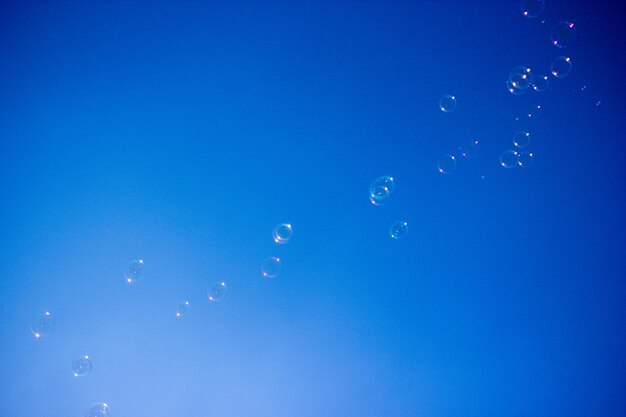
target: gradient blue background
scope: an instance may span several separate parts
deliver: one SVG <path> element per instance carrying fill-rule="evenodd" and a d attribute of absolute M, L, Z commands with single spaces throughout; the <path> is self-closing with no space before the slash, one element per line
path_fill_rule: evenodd
<path fill-rule="evenodd" d="M 522 17 L 519 1 L 331 2 L 2 2 L 0 15 L 0 417 L 81 417 L 92 402 L 107 401 L 113 417 L 136 416 L 296 417 L 497 416 L 626 416 L 626 329 L 624 143 L 624 27 L 613 1 L 548 1 L 543 23 Z M 548 74 L 551 60 L 566 52 L 575 63 L 570 77 L 553 81 L 551 92 L 513 97 L 503 87 L 510 69 L 520 64 Z M 504 170 L 497 159 L 520 127 L 530 130 L 535 163 L 528 169 Z M 478 158 L 460 162 L 451 177 L 436 173 L 436 159 L 475 138 L 482 144 Z M 370 181 L 385 173 L 397 178 L 390 204 L 376 208 L 367 200 Z M 565 52 L 549 44 L 549 28 L 561 19 L 576 22 L 576 44 Z M 36 341 L 29 329 L 32 320 L 47 309 L 55 315 L 58 327 L 50 337 Z M 283 258 L 283 274 L 271 281 L 259 276 L 260 261 L 271 255 Z M 130 260 L 142 257 L 146 261 L 145 279 L 129 287 L 122 278 Z M 87 352 L 94 360 L 93 372 L 82 379 L 71 376 L 71 359 Z M 288 221 L 295 227 L 292 242 L 279 248 L 270 238 L 274 224 Z M 205 295 L 210 283 L 224 279 L 229 291 L 221 302 L 209 305 Z M 400 242 L 389 239 L 388 226 L 397 219 L 409 221 L 410 235 Z M 458 96 L 457 112 L 443 115 L 436 103 L 444 93 Z M 540 120 L 515 121 L 532 103 L 545 107 Z M 174 318 L 175 307 L 188 298 L 192 309 L 183 320 Z"/>

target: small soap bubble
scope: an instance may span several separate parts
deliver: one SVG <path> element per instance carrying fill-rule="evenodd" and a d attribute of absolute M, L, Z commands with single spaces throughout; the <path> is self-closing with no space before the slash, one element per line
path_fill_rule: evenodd
<path fill-rule="evenodd" d="M 549 77 L 546 75 L 537 75 L 533 77 L 533 81 L 532 86 L 533 90 L 537 92 L 543 92 L 548 90 L 549 88 Z"/>
<path fill-rule="evenodd" d="M 518 153 L 512 150 L 506 150 L 501 154 L 500 159 L 500 165 L 505 168 L 513 168 L 517 166 L 518 166 Z"/>
<path fill-rule="evenodd" d="M 445 155 L 440 157 L 437 163 L 437 170 L 442 174 L 448 175 L 453 173 L 456 167 L 456 160 L 454 156 L 450 155 Z"/>
<path fill-rule="evenodd" d="M 513 142 L 515 147 L 519 148 L 523 148 L 529 145 L 531 140 L 529 132 L 523 131 L 516 131 L 513 137 Z"/>
<path fill-rule="evenodd" d="M 527 89 L 521 89 L 515 88 L 511 82 L 512 81 L 507 80 L 506 83 L 506 88 L 508 92 L 514 95 L 518 96 L 524 94 L 529 90 Z"/>
<path fill-rule="evenodd" d="M 439 107 L 442 112 L 446 113 L 450 113 L 454 111 L 456 109 L 457 103 L 456 97 L 452 95 L 445 95 L 439 99 Z"/>
<path fill-rule="evenodd" d="M 79 377 L 87 375 L 92 369 L 93 365 L 91 359 L 86 354 L 75 359 L 72 363 L 72 369 L 74 376 Z"/>
<path fill-rule="evenodd" d="M 540 105 L 534 105 L 529 108 L 529 109 L 526 115 L 529 119 L 536 119 L 541 115 L 542 111 L 542 106 Z"/>
<path fill-rule="evenodd" d="M 540 16 L 544 12 L 545 8 L 545 0 L 523 0 L 521 4 L 521 8 L 522 14 L 526 17 L 532 18 L 536 18 Z"/>
<path fill-rule="evenodd" d="M 106 417 L 110 415 L 109 412 L 109 406 L 105 403 L 94 403 L 87 411 L 85 415 L 85 417 Z"/>
<path fill-rule="evenodd" d="M 574 40 L 576 33 L 573 23 L 569 22 L 558 22 L 551 30 L 550 35 L 553 45 L 562 48 L 571 46 Z"/>
<path fill-rule="evenodd" d="M 281 268 L 282 264 L 280 259 L 276 257 L 268 257 L 262 262 L 261 267 L 261 272 L 264 277 L 269 278 L 273 278 L 279 275 Z"/>
<path fill-rule="evenodd" d="M 387 199 L 391 194 L 394 190 L 395 186 L 394 178 L 390 176 L 381 176 L 376 179 L 371 183 L 370 188 L 370 201 L 375 205 L 381 205 L 385 203 Z"/>
<path fill-rule="evenodd" d="M 276 225 L 272 233 L 274 241 L 279 244 L 284 244 L 288 243 L 293 233 L 292 226 L 286 223 Z"/>
<path fill-rule="evenodd" d="M 595 102 L 595 106 L 598 107 L 602 104 L 602 101 L 600 100 L 598 100 Z"/>
<path fill-rule="evenodd" d="M 408 233 L 408 223 L 404 221 L 395 221 L 390 227 L 390 234 L 393 239 L 401 239 L 405 237 Z"/>
<path fill-rule="evenodd" d="M 224 295 L 227 289 L 225 282 L 221 281 L 217 282 L 210 287 L 207 293 L 207 297 L 209 301 L 213 302 L 218 301 L 223 298 Z"/>
<path fill-rule="evenodd" d="M 190 306 L 190 305 L 189 301 L 182 301 L 184 302 L 180 303 L 176 310 L 175 314 L 177 318 L 180 318 L 184 316 L 188 313 Z"/>
<path fill-rule="evenodd" d="M 479 142 L 478 140 L 474 140 L 474 141 L 461 145 L 458 150 L 461 157 L 468 159 L 474 158 L 478 153 L 479 147 Z"/>
<path fill-rule="evenodd" d="M 31 330 L 37 339 L 48 336 L 54 329 L 56 324 L 54 319 L 50 312 L 46 311 L 37 318 L 31 325 Z"/>
<path fill-rule="evenodd" d="M 551 65 L 551 72 L 554 77 L 558 78 L 562 78 L 566 76 L 571 72 L 572 66 L 571 57 L 560 56 L 553 61 Z"/>
<path fill-rule="evenodd" d="M 509 80 L 512 87 L 519 90 L 525 90 L 529 88 L 533 82 L 533 78 L 532 73 L 530 68 L 522 66 L 517 66 L 510 71 L 509 76 Z"/>
<path fill-rule="evenodd" d="M 125 275 L 125 279 L 128 283 L 132 283 L 137 281 L 141 279 L 143 275 L 144 261 L 141 259 L 133 261 L 129 266 L 127 272 Z"/>
<path fill-rule="evenodd" d="M 532 152 L 519 152 L 518 157 L 518 165 L 521 167 L 528 167 L 532 164 L 533 160 L 533 156 Z"/>

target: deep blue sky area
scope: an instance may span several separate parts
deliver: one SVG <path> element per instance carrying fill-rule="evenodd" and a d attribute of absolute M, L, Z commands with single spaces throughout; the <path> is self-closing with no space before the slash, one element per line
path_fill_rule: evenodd
<path fill-rule="evenodd" d="M 626 241 L 625 142 L 626 35 L 618 1 L 546 1 L 545 12 L 537 19 L 523 17 L 519 1 L 218 1 L 191 2 L 53 1 L 0 2 L 0 417 L 83 417 L 92 403 L 107 402 L 111 417 L 616 417 L 626 415 Z M 504 87 L 512 68 L 523 64 L 537 74 L 549 74 L 551 61 L 562 55 L 572 58 L 572 74 L 558 80 L 550 75 L 550 90 L 514 96 Z M 518 130 L 531 132 L 532 166 L 503 169 L 498 160 Z M 393 175 L 396 188 L 382 207 L 369 203 L 369 184 L 380 175 Z M 576 37 L 570 48 L 552 46 L 549 31 L 559 21 L 575 22 Z M 48 310 L 57 324 L 48 336 L 36 340 L 30 324 Z M 262 278 L 259 265 L 269 255 L 282 259 L 282 270 L 275 279 Z M 272 241 L 272 227 L 283 222 L 293 225 L 293 238 L 284 246 Z M 71 361 L 87 353 L 94 363 L 91 373 L 74 377 Z M 123 279 L 130 262 L 145 259 L 143 279 L 130 284 Z M 447 176 L 437 172 L 437 160 L 444 154 L 456 155 L 456 170 Z M 410 231 L 404 239 L 392 240 L 388 229 L 395 220 L 407 221 Z M 228 286 L 223 299 L 209 303 L 206 290 L 220 280 Z M 455 95 L 457 110 L 446 114 L 437 107 L 440 96 Z M 478 139 L 478 156 L 462 159 L 457 147 Z M 173 314 L 184 299 L 190 302 L 190 311 L 179 319 Z M 540 117 L 528 119 L 524 114 L 533 106 L 542 105 Z"/>

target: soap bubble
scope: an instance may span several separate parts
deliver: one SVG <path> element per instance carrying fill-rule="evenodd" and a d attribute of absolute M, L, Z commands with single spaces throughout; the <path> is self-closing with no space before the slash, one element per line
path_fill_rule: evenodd
<path fill-rule="evenodd" d="M 506 150 L 501 154 L 500 159 L 500 165 L 505 168 L 513 168 L 517 166 L 518 166 L 518 153 L 512 150 Z"/>
<path fill-rule="evenodd" d="M 72 363 L 72 369 L 74 376 L 78 377 L 83 376 L 89 373 L 92 369 L 93 365 L 91 359 L 86 355 L 76 358 Z"/>
<path fill-rule="evenodd" d="M 400 239 L 405 237 L 408 233 L 408 223 L 404 221 L 396 221 L 391 225 L 390 230 L 390 234 L 393 239 Z"/>
<path fill-rule="evenodd" d="M 475 157 L 478 153 L 479 146 L 479 142 L 480 141 L 476 140 L 475 141 L 469 142 L 460 146 L 459 149 L 459 153 L 463 158 L 470 159 Z"/>
<path fill-rule="evenodd" d="M 562 78 L 566 76 L 571 72 L 572 66 L 571 59 L 570 57 L 560 56 L 553 61 L 551 65 L 551 72 L 554 77 L 558 78 Z"/>
<path fill-rule="evenodd" d="M 534 105 L 530 107 L 526 115 L 527 115 L 527 117 L 531 119 L 535 119 L 539 117 L 541 115 L 542 111 L 542 106 L 540 105 Z"/>
<path fill-rule="evenodd" d="M 132 262 L 129 266 L 128 271 L 125 275 L 125 278 L 128 283 L 132 283 L 137 281 L 141 279 L 143 275 L 144 260 L 140 259 Z"/>
<path fill-rule="evenodd" d="M 533 81 L 532 86 L 535 92 L 543 92 L 548 90 L 549 88 L 549 77 L 545 75 L 537 75 L 533 77 Z"/>
<path fill-rule="evenodd" d="M 213 302 L 215 301 L 219 301 L 224 295 L 227 289 L 225 282 L 221 281 L 214 284 L 210 287 L 207 293 L 207 297 L 209 301 Z"/>
<path fill-rule="evenodd" d="M 385 203 L 387 198 L 391 195 L 395 187 L 395 183 L 393 177 L 389 176 L 381 176 L 376 179 L 371 183 L 370 188 L 370 199 L 373 204 L 377 205 L 381 205 Z"/>
<path fill-rule="evenodd" d="M 523 148 L 529 145 L 530 143 L 530 135 L 528 132 L 524 131 L 516 131 L 513 137 L 513 142 L 516 148 Z"/>
<path fill-rule="evenodd" d="M 293 233 L 292 228 L 290 224 L 283 223 L 276 226 L 273 230 L 273 239 L 276 243 L 280 244 L 284 244 L 288 243 Z"/>
<path fill-rule="evenodd" d="M 56 324 L 54 319 L 50 312 L 46 311 L 35 320 L 31 325 L 31 330 L 37 339 L 48 336 L 54 329 Z"/>
<path fill-rule="evenodd" d="M 521 167 L 528 167 L 532 164 L 533 160 L 533 156 L 532 152 L 520 152 L 518 155 L 518 165 Z"/>
<path fill-rule="evenodd" d="M 521 10 L 524 16 L 531 18 L 537 18 L 542 14 L 545 9 L 545 0 L 523 0 L 521 6 Z"/>
<path fill-rule="evenodd" d="M 109 416 L 109 406 L 105 403 L 95 403 L 88 409 L 85 415 L 85 417 L 105 417 Z"/>
<path fill-rule="evenodd" d="M 177 318 L 179 318 L 187 314 L 189 310 L 190 306 L 190 305 L 189 301 L 183 301 L 177 308 L 175 314 Z"/>
<path fill-rule="evenodd" d="M 564 47 L 569 47 L 573 43 L 576 33 L 573 23 L 569 22 L 558 22 L 551 30 L 550 35 L 553 45 L 563 48 Z"/>
<path fill-rule="evenodd" d="M 437 163 L 437 168 L 440 173 L 447 175 L 453 173 L 456 167 L 456 160 L 454 156 L 450 155 L 445 155 L 440 157 Z"/>
<path fill-rule="evenodd" d="M 276 257 L 268 257 L 262 262 L 261 267 L 261 272 L 264 277 L 269 278 L 273 278 L 277 276 L 280 272 L 282 264 L 280 259 Z"/>
<path fill-rule="evenodd" d="M 510 71 L 509 76 L 509 81 L 513 87 L 519 90 L 525 90 L 532 84 L 533 80 L 531 69 L 527 67 L 521 66 L 517 66 Z"/>
<path fill-rule="evenodd" d="M 456 109 L 457 103 L 455 96 L 450 95 L 446 95 L 442 97 L 441 97 L 439 101 L 439 107 L 442 112 L 446 113 L 450 113 L 454 111 Z"/>

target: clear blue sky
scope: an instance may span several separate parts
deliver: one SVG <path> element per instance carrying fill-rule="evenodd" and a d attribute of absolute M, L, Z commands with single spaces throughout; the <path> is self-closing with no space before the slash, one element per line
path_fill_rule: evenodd
<path fill-rule="evenodd" d="M 217 1 L 187 2 L 0 2 L 0 417 L 81 417 L 94 401 L 108 402 L 112 417 L 410 417 L 549 417 L 626 416 L 626 328 L 624 142 L 625 35 L 618 9 L 609 1 L 548 1 L 542 20 L 523 18 L 519 1 Z M 504 88 L 510 69 L 521 64 L 546 75 L 554 57 L 571 56 L 573 72 L 562 80 L 551 79 L 551 91 L 514 97 Z M 512 148 L 513 134 L 523 128 L 532 133 L 533 166 L 508 170 L 497 165 L 500 152 Z M 443 176 L 436 171 L 437 158 L 474 139 L 481 143 L 477 158 L 458 161 L 454 174 Z M 388 204 L 376 208 L 367 199 L 370 182 L 380 175 L 393 175 L 397 184 Z M 562 51 L 550 44 L 549 29 L 560 20 L 576 22 L 575 45 Z M 28 327 L 45 310 L 55 315 L 56 329 L 47 337 L 36 341 Z M 281 275 L 271 281 L 260 276 L 259 265 L 269 255 L 283 260 Z M 80 379 L 71 375 L 71 360 L 84 353 L 93 358 L 93 371 Z M 284 221 L 293 224 L 293 239 L 279 247 L 270 239 L 273 226 Z M 131 260 L 145 259 L 145 277 L 131 286 L 122 278 Z M 227 282 L 228 291 L 218 303 L 208 303 L 205 292 L 216 281 Z M 387 230 L 396 219 L 409 222 L 407 238 L 393 241 Z M 436 105 L 444 94 L 454 95 L 459 102 L 454 113 L 443 114 Z M 537 120 L 514 119 L 539 103 L 544 110 Z M 189 314 L 176 320 L 174 310 L 185 298 L 191 302 Z"/>

